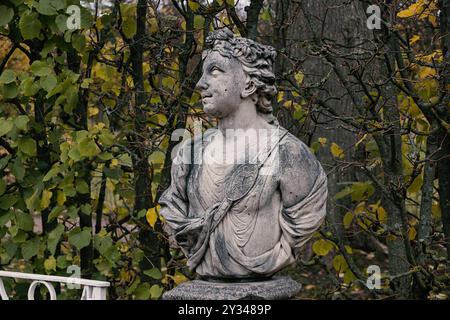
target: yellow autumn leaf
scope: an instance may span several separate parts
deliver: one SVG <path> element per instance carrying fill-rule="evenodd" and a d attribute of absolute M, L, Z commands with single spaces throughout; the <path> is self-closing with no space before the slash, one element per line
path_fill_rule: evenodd
<path fill-rule="evenodd" d="M 409 227 L 408 232 L 409 241 L 410 240 L 414 240 L 416 238 L 417 232 L 415 228 L 413 227 Z"/>
<path fill-rule="evenodd" d="M 335 256 L 332 263 L 334 268 L 337 272 L 344 272 L 348 269 L 348 265 L 346 260 L 345 259 L 342 255 L 338 255 L 336 256 Z"/>
<path fill-rule="evenodd" d="M 344 157 L 344 153 L 342 148 L 340 146 L 333 142 L 330 148 L 330 150 L 333 156 L 337 158 L 342 158 Z"/>
<path fill-rule="evenodd" d="M 353 250 L 350 246 L 346 245 L 345 244 L 345 249 L 348 254 L 353 254 Z"/>
<path fill-rule="evenodd" d="M 422 175 L 418 175 L 411 184 L 408 188 L 407 191 L 410 193 L 417 193 L 421 188 L 423 183 L 423 179 Z"/>
<path fill-rule="evenodd" d="M 50 257 L 44 261 L 44 267 L 47 272 L 52 271 L 56 271 L 56 267 L 57 263 L 55 258 L 52 256 Z"/>
<path fill-rule="evenodd" d="M 109 191 L 113 192 L 115 189 L 115 184 L 110 180 L 112 179 L 107 178 L 106 183 L 106 187 Z"/>
<path fill-rule="evenodd" d="M 422 67 L 419 72 L 418 74 L 421 79 L 424 79 L 431 76 L 431 77 L 436 75 L 436 70 L 432 68 L 428 67 Z"/>
<path fill-rule="evenodd" d="M 320 138 L 319 136 L 318 141 L 323 147 L 327 142 L 327 138 L 321 137 Z"/>
<path fill-rule="evenodd" d="M 40 204 L 41 208 L 42 209 L 46 209 L 50 204 L 50 200 L 52 196 L 53 193 L 51 191 L 44 189 L 46 190 L 43 190 Z"/>
<path fill-rule="evenodd" d="M 436 16 L 430 14 L 430 15 L 427 16 L 428 20 L 432 25 L 433 27 L 437 27 L 438 23 L 437 25 L 437 20 Z"/>
<path fill-rule="evenodd" d="M 189 280 L 187 277 L 178 271 L 176 271 L 174 276 L 169 276 L 172 278 L 176 285 L 178 285 Z"/>
<path fill-rule="evenodd" d="M 284 91 L 279 91 L 277 97 L 277 102 L 279 102 L 283 101 L 284 97 Z"/>
<path fill-rule="evenodd" d="M 356 277 L 350 269 L 347 269 L 344 274 L 344 278 L 343 280 L 345 284 L 349 284 L 353 281 L 357 279 Z"/>
<path fill-rule="evenodd" d="M 295 79 L 298 85 L 299 85 L 303 82 L 304 76 L 305 75 L 301 72 L 297 72 L 294 76 Z"/>
<path fill-rule="evenodd" d="M 159 205 L 156 205 L 158 206 L 148 209 L 146 215 L 146 219 L 149 224 L 153 229 L 158 218 Z"/>
<path fill-rule="evenodd" d="M 421 4 L 419 3 L 414 3 L 406 9 L 401 11 L 397 13 L 397 17 L 404 18 L 406 18 L 414 16 L 419 10 L 421 8 Z"/>
<path fill-rule="evenodd" d="M 190 0 L 188 2 L 188 4 L 189 6 L 192 11 L 196 11 L 198 10 L 200 6 L 198 2 Z"/>
<path fill-rule="evenodd" d="M 377 208 L 377 212 L 378 220 L 382 223 L 387 223 L 387 214 L 385 210 L 382 206 L 380 206 Z"/>
<path fill-rule="evenodd" d="M 419 39 L 420 41 L 420 36 L 418 35 L 414 35 L 410 40 L 409 42 L 410 44 L 411 45 L 418 41 Z"/>
<path fill-rule="evenodd" d="M 65 203 L 66 200 L 66 196 L 62 190 L 58 190 L 57 193 L 57 203 L 60 207 L 61 206 Z"/>
<path fill-rule="evenodd" d="M 114 158 L 114 159 L 111 160 L 111 167 L 114 167 L 118 165 L 119 163 L 119 161 L 118 160 Z"/>
<path fill-rule="evenodd" d="M 348 228 L 350 225 L 352 221 L 354 216 L 352 212 L 350 211 L 348 212 L 344 215 L 343 222 L 345 228 Z"/>
<path fill-rule="evenodd" d="M 88 117 L 91 117 L 97 115 L 99 113 L 99 109 L 96 107 L 89 107 L 88 110 Z"/>

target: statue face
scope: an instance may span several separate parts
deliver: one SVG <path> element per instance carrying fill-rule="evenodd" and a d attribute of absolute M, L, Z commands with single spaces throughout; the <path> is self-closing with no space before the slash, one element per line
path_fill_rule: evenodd
<path fill-rule="evenodd" d="M 222 118 L 236 111 L 239 107 L 242 100 L 241 93 L 244 90 L 246 77 L 241 64 L 238 60 L 224 57 L 218 51 L 209 51 L 203 63 L 203 73 L 201 78 L 197 84 L 197 88 L 201 91 L 202 101 L 205 113 L 218 118 Z"/>

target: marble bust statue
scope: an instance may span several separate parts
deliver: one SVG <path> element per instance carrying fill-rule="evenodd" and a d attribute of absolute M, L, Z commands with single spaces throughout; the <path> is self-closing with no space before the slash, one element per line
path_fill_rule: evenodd
<path fill-rule="evenodd" d="M 211 33 L 207 39 L 207 47 L 203 53 L 203 74 L 196 87 L 201 93 L 204 112 L 218 120 L 218 126 L 205 132 L 201 137 L 195 137 L 182 143 L 173 162 L 171 170 L 171 185 L 160 198 L 161 214 L 165 220 L 165 229 L 187 257 L 187 266 L 205 280 L 218 281 L 267 279 L 286 266 L 293 263 L 299 250 L 322 224 L 326 214 L 327 180 L 324 170 L 306 145 L 279 125 L 272 114 L 271 100 L 277 93 L 274 74 L 272 70 L 276 53 L 273 48 L 248 39 L 235 36 L 228 30 L 223 29 Z"/>

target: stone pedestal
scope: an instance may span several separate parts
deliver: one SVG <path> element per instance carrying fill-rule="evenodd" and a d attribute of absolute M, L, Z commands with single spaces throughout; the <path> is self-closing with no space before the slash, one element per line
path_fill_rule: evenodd
<path fill-rule="evenodd" d="M 289 299 L 295 296 L 301 289 L 301 285 L 295 281 L 288 277 L 275 277 L 267 281 L 233 283 L 215 282 L 211 282 L 200 280 L 195 280 L 183 283 L 178 286 L 174 289 L 163 294 L 163 300 L 241 300 L 245 299 L 254 300 L 280 300 Z"/>

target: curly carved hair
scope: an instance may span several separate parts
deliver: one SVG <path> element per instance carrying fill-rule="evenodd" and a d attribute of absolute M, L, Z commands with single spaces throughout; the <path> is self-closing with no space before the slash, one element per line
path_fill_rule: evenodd
<path fill-rule="evenodd" d="M 207 54 L 208 50 L 219 52 L 223 56 L 229 58 L 233 57 L 241 62 L 243 69 L 247 76 L 247 82 L 253 82 L 257 89 L 258 100 L 257 105 L 257 111 L 265 115 L 273 122 L 271 99 L 278 93 L 275 84 L 275 76 L 273 72 L 273 65 L 276 56 L 276 52 L 274 48 L 270 46 L 261 44 L 247 38 L 237 37 L 228 29 L 220 29 L 212 32 L 207 36 L 206 43 L 207 49 L 203 54 Z"/>

